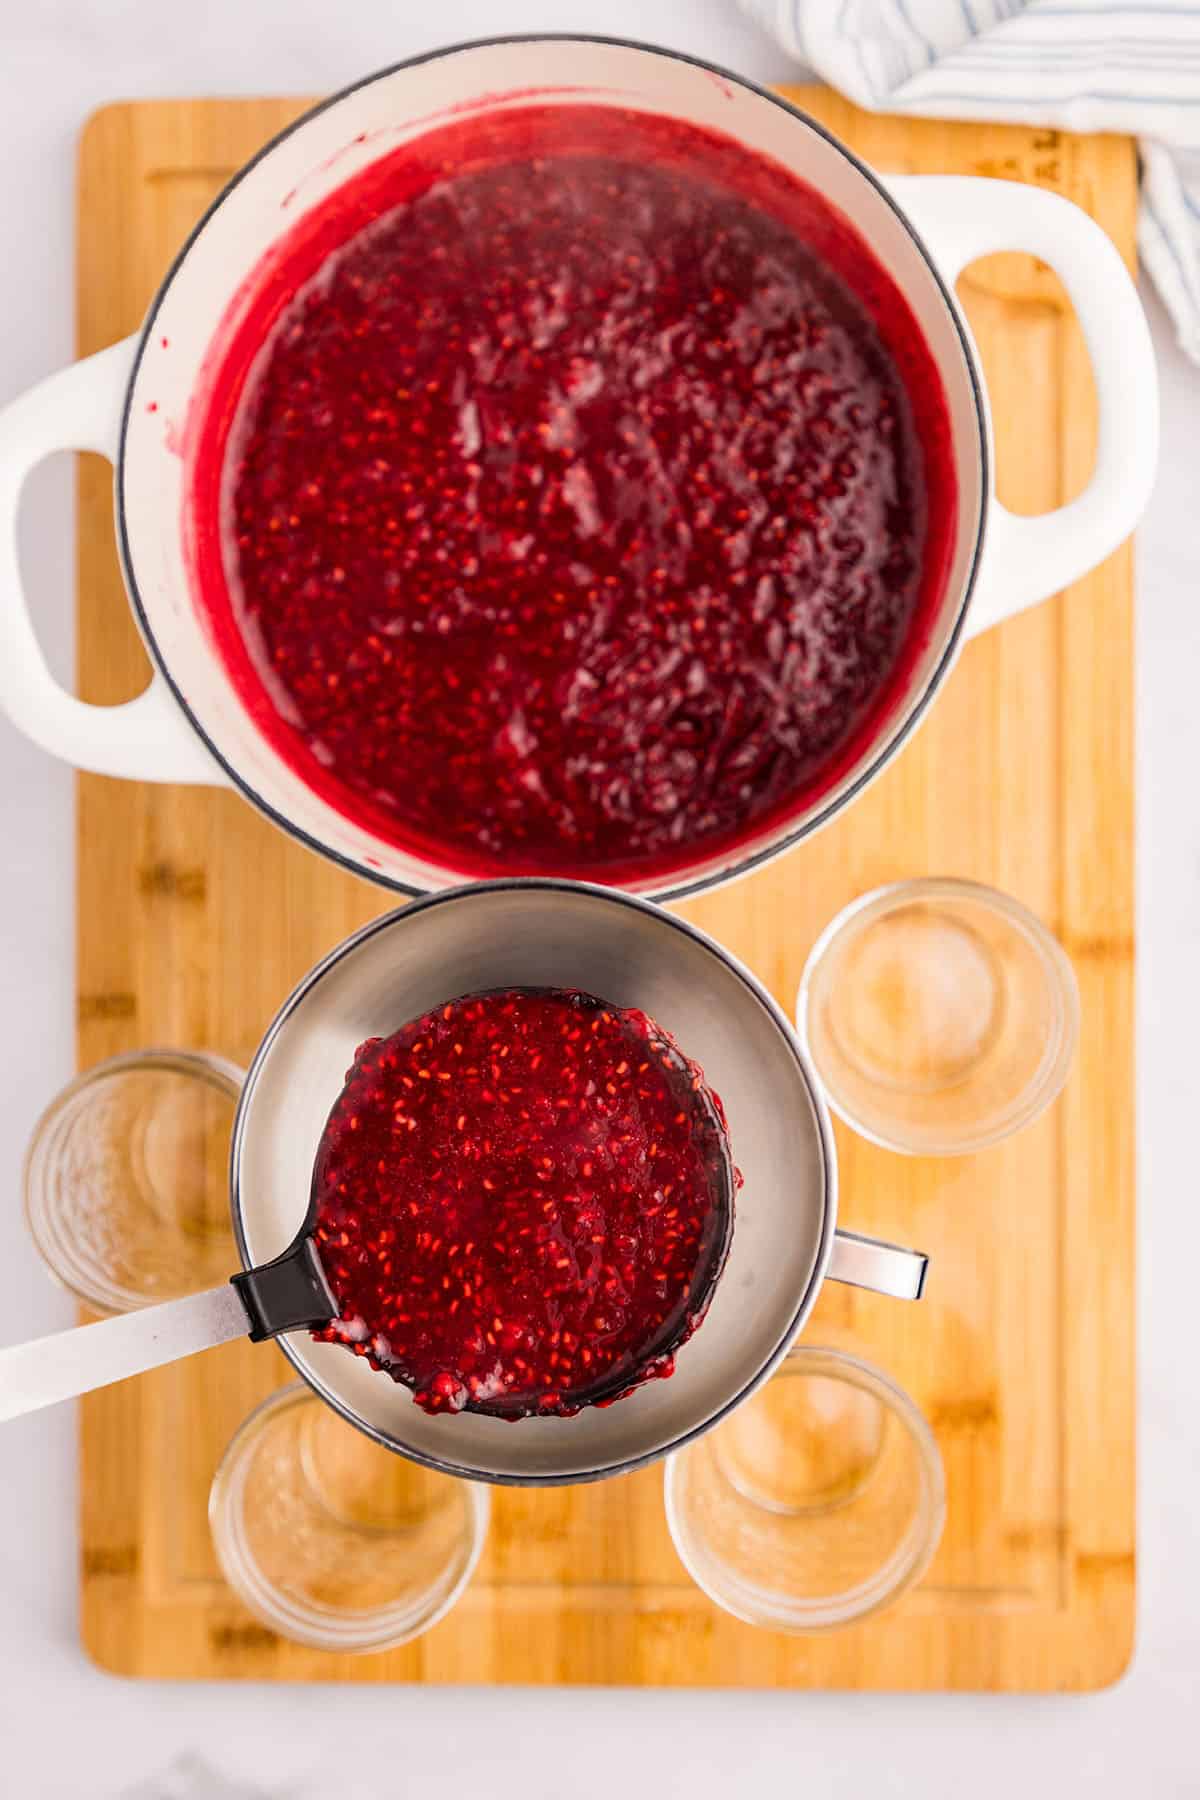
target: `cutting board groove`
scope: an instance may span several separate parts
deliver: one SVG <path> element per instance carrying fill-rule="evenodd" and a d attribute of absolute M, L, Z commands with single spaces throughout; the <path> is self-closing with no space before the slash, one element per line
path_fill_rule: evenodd
<path fill-rule="evenodd" d="M 924 1583 L 888 1614 L 831 1637 L 790 1641 L 726 1619 L 689 1585 L 665 1533 L 658 1470 L 578 1490 L 496 1493 L 490 1545 L 464 1602 L 424 1640 L 388 1655 L 339 1659 L 282 1642 L 254 1622 L 220 1581 L 204 1510 L 212 1469 L 237 1422 L 289 1372 L 277 1350 L 236 1344 L 88 1398 L 82 1405 L 81 1633 L 96 1662 L 127 1675 L 197 1678 L 572 1682 L 879 1689 L 1087 1689 L 1115 1680 L 1130 1654 L 1134 1616 L 1132 566 L 1128 546 L 1062 596 L 969 646 L 923 731 L 880 781 L 818 839 L 749 880 L 681 909 L 747 960 L 790 1009 L 805 955 L 823 923 L 848 898 L 881 881 L 928 872 L 978 877 L 1019 895 L 1059 934 L 1077 964 L 1084 1010 L 1081 1052 L 1062 1100 L 1022 1137 L 979 1156 L 943 1162 L 895 1158 L 838 1130 L 845 1223 L 919 1244 L 933 1255 L 929 1297 L 917 1310 L 831 1286 L 821 1297 L 808 1338 L 854 1346 L 903 1381 L 929 1415 L 946 1461 L 949 1510 L 944 1542 Z M 125 784 L 83 775 L 78 796 L 78 1037 L 80 1066 L 143 1043 L 206 1045 L 246 1062 L 281 997 L 320 955 L 390 900 L 290 842 L 231 794 Z M 78 342 L 87 353 L 134 329 L 179 243 L 218 187 L 303 104 L 281 100 L 139 102 L 103 109 L 83 130 L 79 182 Z M 1018 511 L 1039 512 L 1080 491 L 1094 456 L 1094 395 L 1079 332 L 1052 273 L 1015 253 L 973 266 L 960 287 L 991 381 L 1001 497 Z M 883 171 L 981 173 L 1040 183 L 1084 205 L 1132 263 L 1136 193 L 1134 148 L 1126 139 L 868 117 L 821 89 L 795 97 Z M 84 457 L 79 474 L 79 690 L 89 700 L 119 701 L 142 685 L 147 665 L 116 572 L 108 467 Z"/>

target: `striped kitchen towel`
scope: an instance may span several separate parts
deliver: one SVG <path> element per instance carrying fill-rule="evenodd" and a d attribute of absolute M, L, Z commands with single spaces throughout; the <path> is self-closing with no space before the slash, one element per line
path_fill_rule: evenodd
<path fill-rule="evenodd" d="M 1113 130 L 1138 136 L 1142 162 L 1139 244 L 1141 259 L 1174 319 L 1183 349 L 1200 362 L 1200 0 L 1158 0 L 1153 4 L 1120 4 L 1113 0 L 740 0 L 741 5 L 807 68 L 865 108 L 891 113 L 1040 123 L 1077 131 Z"/>

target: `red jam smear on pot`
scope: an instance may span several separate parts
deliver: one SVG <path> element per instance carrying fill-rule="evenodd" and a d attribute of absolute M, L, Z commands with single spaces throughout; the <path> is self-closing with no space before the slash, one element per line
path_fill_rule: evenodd
<path fill-rule="evenodd" d="M 343 1344 L 413 1390 L 417 1404 L 432 1414 L 472 1410 L 508 1418 L 573 1414 L 585 1405 L 607 1403 L 674 1369 L 674 1352 L 700 1324 L 728 1249 L 735 1184 L 723 1111 L 699 1070 L 652 1019 L 576 991 L 515 988 L 459 998 L 360 1048 L 324 1132 L 314 1169 L 315 1238 L 340 1316 L 313 1336 Z"/>
<path fill-rule="evenodd" d="M 805 809 L 851 767 L 894 712 L 943 592 L 956 506 L 947 412 L 934 360 L 901 293 L 846 221 L 789 172 L 717 133 L 615 107 L 538 105 L 460 121 L 403 146 L 319 206 L 274 250 L 240 301 L 192 450 L 189 524 L 196 582 L 222 654 L 259 726 L 311 789 L 386 842 L 461 874 L 558 872 L 638 884 L 726 853 Z"/>

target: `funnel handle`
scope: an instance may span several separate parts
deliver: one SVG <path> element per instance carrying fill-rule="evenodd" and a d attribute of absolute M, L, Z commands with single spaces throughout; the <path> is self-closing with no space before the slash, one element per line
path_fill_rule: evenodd
<path fill-rule="evenodd" d="M 900 1299 L 915 1300 L 922 1298 L 929 1259 L 922 1252 L 840 1229 L 835 1231 L 827 1273 L 832 1279 Z"/>
<path fill-rule="evenodd" d="M 11 1419 L 154 1368 L 246 1334 L 248 1327 L 247 1310 L 232 1284 L 218 1287 L 0 1350 L 0 1421 Z"/>

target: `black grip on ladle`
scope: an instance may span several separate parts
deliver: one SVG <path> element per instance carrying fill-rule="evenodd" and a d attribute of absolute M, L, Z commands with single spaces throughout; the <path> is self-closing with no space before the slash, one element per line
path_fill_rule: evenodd
<path fill-rule="evenodd" d="M 237 1291 L 248 1315 L 250 1341 L 259 1342 L 290 1330 L 323 1326 L 337 1316 L 339 1308 L 326 1279 L 313 1238 L 302 1234 L 275 1260 L 231 1276 L 231 1283 Z"/>

